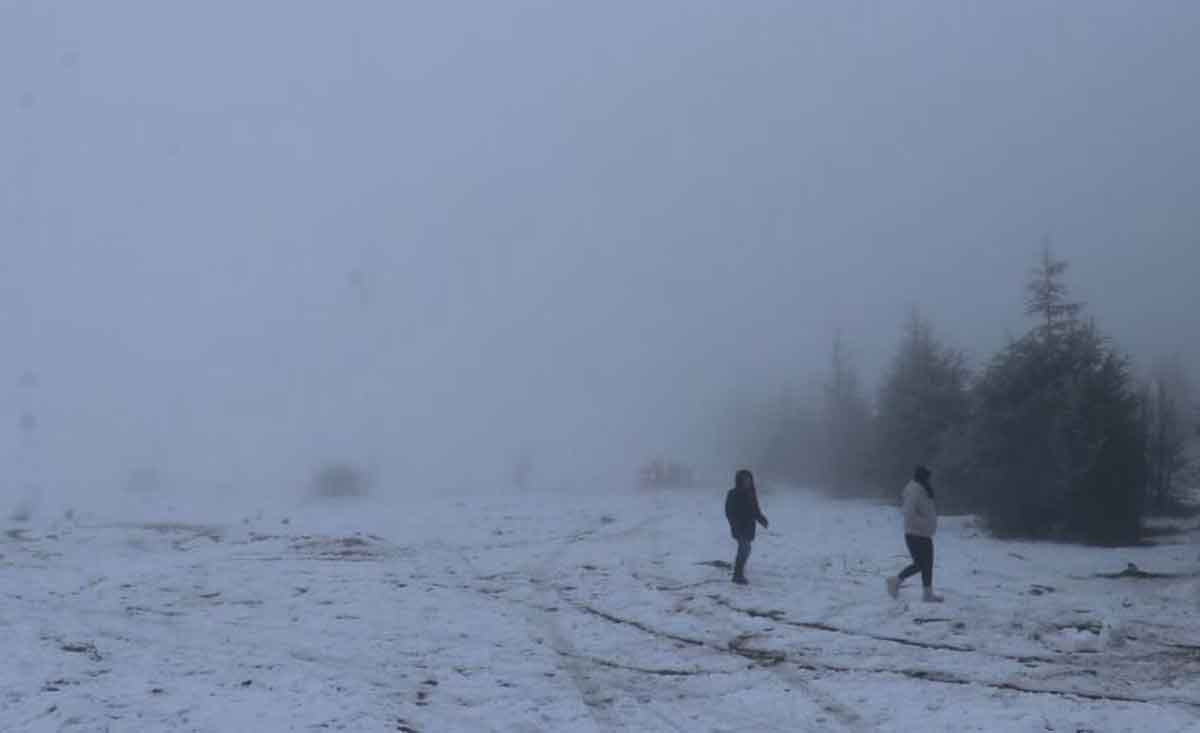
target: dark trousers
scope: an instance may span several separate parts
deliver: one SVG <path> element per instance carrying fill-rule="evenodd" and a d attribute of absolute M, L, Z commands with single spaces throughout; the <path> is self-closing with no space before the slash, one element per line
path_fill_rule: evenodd
<path fill-rule="evenodd" d="M 745 539 L 737 539 L 737 552 L 734 565 L 734 578 L 740 578 L 744 577 L 745 566 L 751 553 L 752 541 Z"/>
<path fill-rule="evenodd" d="M 906 534 L 905 539 L 908 549 L 914 562 L 899 573 L 899 579 L 902 581 L 918 573 L 922 574 L 922 582 L 925 588 L 932 588 L 934 550 L 932 538 Z"/>

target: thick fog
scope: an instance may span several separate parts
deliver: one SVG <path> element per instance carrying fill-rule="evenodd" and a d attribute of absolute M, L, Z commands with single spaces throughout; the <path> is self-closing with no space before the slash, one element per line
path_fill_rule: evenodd
<path fill-rule="evenodd" d="M 981 360 L 1022 328 L 1022 281 L 1044 240 L 1072 264 L 1071 283 L 1104 329 L 1139 360 L 1179 351 L 1200 365 L 1196 318 L 1200 269 L 1200 6 L 1190 2 L 999 3 L 585 2 L 12 2 L 0 4 L 0 411 L 0 457 L 11 467 L 34 461 L 45 489 L 68 495 L 118 493 L 132 471 L 152 465 L 189 491 L 296 490 L 321 462 L 344 459 L 368 466 L 395 492 L 507 480 L 514 461 L 530 455 L 539 482 L 567 486 L 630 479 L 638 463 L 659 452 L 723 472 L 729 425 L 716 418 L 735 395 L 779 389 L 823 367 L 838 330 L 872 379 L 893 351 L 908 307 L 919 304 L 947 339 Z M 31 410 L 39 420 L 32 439 L 19 429 L 19 415 Z"/>

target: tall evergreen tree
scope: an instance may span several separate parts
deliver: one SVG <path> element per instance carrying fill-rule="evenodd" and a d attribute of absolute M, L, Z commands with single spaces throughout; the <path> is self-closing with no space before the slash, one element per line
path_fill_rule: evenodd
<path fill-rule="evenodd" d="M 835 336 L 832 347 L 829 380 L 826 386 L 824 416 L 827 444 L 826 450 L 828 482 L 831 489 L 840 494 L 861 493 L 867 489 L 870 448 L 870 408 L 863 393 L 857 369 L 839 332 Z"/>
<path fill-rule="evenodd" d="M 914 464 L 936 464 L 940 475 L 947 476 L 944 447 L 952 432 L 964 428 L 970 416 L 969 374 L 964 354 L 943 344 L 936 336 L 930 323 L 914 308 L 904 328 L 904 336 L 885 376 L 879 392 L 876 426 L 878 479 L 886 485 L 892 485 L 908 476 Z"/>
<path fill-rule="evenodd" d="M 987 494 L 982 509 L 995 530 L 1038 537 L 1061 532 L 1093 542 L 1113 543 L 1132 541 L 1139 537 L 1145 460 L 1138 401 L 1127 360 L 1103 337 L 1092 322 L 1080 319 L 1081 305 L 1069 301 L 1064 276 L 1068 266 L 1046 251 L 1030 279 L 1027 312 L 1040 318 L 1040 324 L 997 355 L 983 375 L 976 389 L 978 410 L 972 433 L 976 477 Z"/>
<path fill-rule="evenodd" d="M 780 478 L 799 485 L 811 486 L 820 484 L 824 478 L 822 458 L 825 439 L 819 406 L 821 402 L 806 392 L 797 393 L 790 390 L 780 395 L 771 406 L 770 415 L 771 432 L 757 463 L 763 467 L 765 476 Z"/>
<path fill-rule="evenodd" d="M 1077 322 L 1083 304 L 1068 300 L 1068 288 L 1064 280 L 1069 265 L 1068 261 L 1056 259 L 1047 243 L 1043 249 L 1038 263 L 1032 270 L 1026 286 L 1025 311 L 1027 315 L 1039 317 L 1042 321 L 1041 327 L 1047 335 L 1058 335 L 1061 330 Z"/>
<path fill-rule="evenodd" d="M 1146 445 L 1148 499 L 1156 510 L 1167 510 L 1172 502 L 1177 477 L 1188 465 L 1188 445 L 1193 429 L 1191 413 L 1193 406 L 1192 388 L 1182 363 L 1178 357 L 1158 359 L 1143 385 L 1141 399 Z"/>

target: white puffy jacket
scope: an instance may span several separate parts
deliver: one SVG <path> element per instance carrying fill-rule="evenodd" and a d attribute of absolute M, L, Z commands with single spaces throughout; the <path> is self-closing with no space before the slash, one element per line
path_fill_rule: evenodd
<path fill-rule="evenodd" d="M 937 528 L 937 515 L 935 502 L 923 486 L 915 481 L 911 481 L 904 487 L 903 494 L 902 508 L 904 519 L 904 530 L 906 534 L 924 537 L 933 537 Z"/>

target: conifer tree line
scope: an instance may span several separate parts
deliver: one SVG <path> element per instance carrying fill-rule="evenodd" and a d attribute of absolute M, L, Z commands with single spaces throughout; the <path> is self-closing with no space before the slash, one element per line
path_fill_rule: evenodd
<path fill-rule="evenodd" d="M 917 463 L 935 466 L 942 510 L 978 513 L 996 535 L 1060 539 L 1101 544 L 1121 544 L 1139 541 L 1145 516 L 1182 510 L 1181 492 L 1194 486 L 1196 466 L 1189 459 L 1189 447 L 1200 429 L 1200 413 L 1182 360 L 1164 357 L 1141 372 L 1101 330 L 1082 303 L 1072 301 L 1066 277 L 1070 266 L 1045 248 L 1025 286 L 1025 312 L 1031 327 L 974 369 L 963 352 L 940 339 L 932 323 L 915 308 L 908 316 L 896 351 L 875 394 L 865 389 L 842 334 L 834 336 L 825 378 L 802 396 L 787 394 L 757 408 L 758 441 L 753 459 L 770 476 L 798 484 L 823 487 L 840 496 L 892 497 Z"/>

